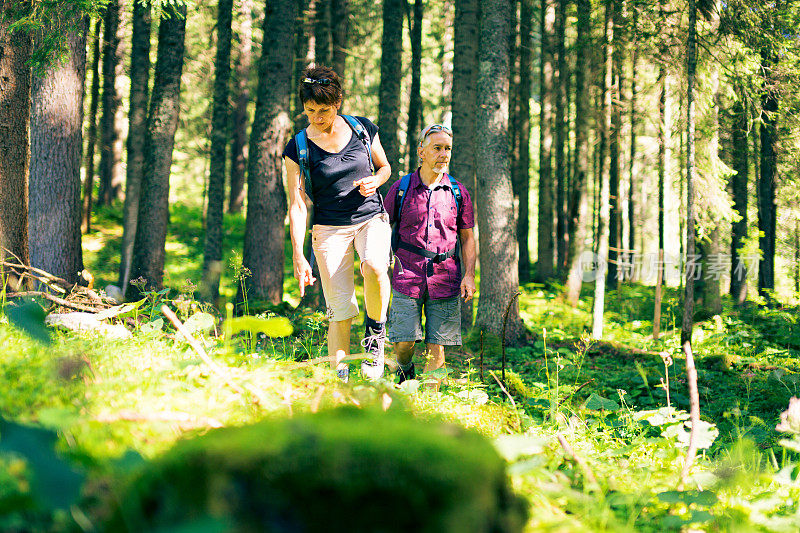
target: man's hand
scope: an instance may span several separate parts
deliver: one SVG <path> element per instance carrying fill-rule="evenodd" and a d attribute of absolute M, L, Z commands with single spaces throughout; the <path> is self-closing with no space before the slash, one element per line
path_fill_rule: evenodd
<path fill-rule="evenodd" d="M 472 298 L 476 290 L 475 281 L 474 276 L 470 275 L 466 275 L 462 280 L 460 287 L 460 294 L 464 301 L 467 301 Z"/>
<path fill-rule="evenodd" d="M 293 258 L 294 276 L 298 281 L 301 299 L 304 295 L 306 286 L 313 285 L 316 280 L 313 276 L 311 267 L 307 260 L 302 256 Z"/>
<path fill-rule="evenodd" d="M 358 187 L 360 194 L 365 197 L 368 197 L 375 193 L 378 188 L 380 184 L 380 177 L 376 175 L 371 175 L 373 176 L 368 176 L 353 182 L 354 187 Z"/>

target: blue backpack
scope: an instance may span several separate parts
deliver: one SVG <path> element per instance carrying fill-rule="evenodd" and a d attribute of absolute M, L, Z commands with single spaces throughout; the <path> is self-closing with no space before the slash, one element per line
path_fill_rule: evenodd
<path fill-rule="evenodd" d="M 391 240 L 392 252 L 396 255 L 397 250 L 402 249 L 420 255 L 429 259 L 427 266 L 427 271 L 429 276 L 433 275 L 433 263 L 440 263 L 449 258 L 457 255 L 459 251 L 459 240 L 457 237 L 455 246 L 446 252 L 433 252 L 423 248 L 405 242 L 401 240 L 399 235 L 400 217 L 408 188 L 412 174 L 410 173 L 402 177 L 396 195 Z M 451 175 L 447 174 L 450 182 L 450 189 L 456 203 L 457 209 L 457 216 L 461 215 L 463 204 L 463 200 L 459 186 L 455 179 Z M 402 265 L 400 265 L 400 272 L 402 272 Z M 395 261 L 398 265 L 401 262 Z"/>

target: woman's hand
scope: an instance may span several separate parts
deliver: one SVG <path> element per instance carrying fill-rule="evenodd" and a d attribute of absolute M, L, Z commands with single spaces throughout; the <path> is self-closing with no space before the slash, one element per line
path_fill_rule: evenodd
<path fill-rule="evenodd" d="M 293 257 L 294 276 L 298 281 L 301 299 L 304 295 L 305 291 L 305 287 L 313 285 L 316 280 L 313 275 L 311 266 L 302 254 L 299 258 L 297 256 Z"/>
<path fill-rule="evenodd" d="M 374 194 L 378 188 L 382 183 L 381 177 L 377 175 L 371 175 L 373 176 L 368 176 L 353 182 L 354 187 L 358 187 L 360 194 L 365 197 L 368 197 Z"/>

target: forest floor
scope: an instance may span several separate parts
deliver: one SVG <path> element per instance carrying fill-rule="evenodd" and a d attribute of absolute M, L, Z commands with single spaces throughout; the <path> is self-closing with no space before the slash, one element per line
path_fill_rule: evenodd
<path fill-rule="evenodd" d="M 133 336 L 123 341 L 50 329 L 50 345 L 37 341 L 1 319 L 0 342 L 5 351 L 0 369 L 0 434 L 28 435 L 25 453 L 0 439 L 0 530 L 14 531 L 89 531 L 103 521 L 104 495 L 110 480 L 138 464 L 160 456 L 179 439 L 205 433 L 209 428 L 247 424 L 266 417 L 287 417 L 341 405 L 387 408 L 387 401 L 421 418 L 442 417 L 486 435 L 509 462 L 508 470 L 514 489 L 531 503 L 527 531 L 795 531 L 800 529 L 800 482 L 797 478 L 799 439 L 775 430 L 792 397 L 800 396 L 800 309 L 729 306 L 719 316 L 699 314 L 693 337 L 701 405 L 700 454 L 685 491 L 676 491 L 687 438 L 688 397 L 679 339 L 680 310 L 678 288 L 666 288 L 660 340 L 652 340 L 653 287 L 627 283 L 607 295 L 604 341 L 590 341 L 591 296 L 587 290 L 576 309 L 564 304 L 558 285 L 526 285 L 520 297 L 520 313 L 530 334 L 524 346 L 502 347 L 498 340 L 471 332 L 462 347 L 448 351 L 446 371 L 398 386 L 391 381 L 366 382 L 355 376 L 348 385 L 338 381 L 324 363 L 312 364 L 308 360 L 326 355 L 323 315 L 294 309 L 298 294 L 291 279 L 287 280 L 287 304 L 259 316 L 286 315 L 295 330 L 289 337 L 269 338 L 246 331 L 238 336 L 215 337 L 202 312 L 209 310 L 189 297 L 203 260 L 199 213 L 188 209 L 173 214 L 167 254 L 169 293 L 151 293 L 139 307 L 123 309 L 113 320 L 132 323 Z M 85 238 L 85 262 L 101 287 L 116 280 L 119 221 L 101 212 L 93 233 Z M 175 331 L 159 309 L 163 302 L 176 310 L 221 369 L 216 373 Z M 241 249 L 242 216 L 227 218 L 229 249 Z M 48 492 L 47 481 L 74 488 L 74 498 Z M 233 295 L 234 267 L 224 275 L 222 295 Z M 424 382 L 448 374 L 440 393 L 429 391 Z M 56 432 L 57 440 L 33 433 L 29 424 Z M 353 327 L 352 350 L 359 351 L 359 327 Z M 36 327 L 35 321 L 13 321 L 23 329 Z M 500 386 L 505 351 L 505 391 Z M 571 444 L 573 453 L 566 452 L 559 438 Z M 237 262 L 232 251 L 224 264 Z"/>

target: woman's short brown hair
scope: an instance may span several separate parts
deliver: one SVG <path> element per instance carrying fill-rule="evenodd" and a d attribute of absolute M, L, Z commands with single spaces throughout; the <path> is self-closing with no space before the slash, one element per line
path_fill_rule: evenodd
<path fill-rule="evenodd" d="M 338 104 L 342 101 L 343 93 L 339 76 L 332 68 L 320 65 L 306 68 L 301 75 L 299 87 L 299 95 L 300 99 L 303 104 L 310 101 L 323 105 L 334 105 Z"/>

